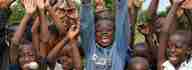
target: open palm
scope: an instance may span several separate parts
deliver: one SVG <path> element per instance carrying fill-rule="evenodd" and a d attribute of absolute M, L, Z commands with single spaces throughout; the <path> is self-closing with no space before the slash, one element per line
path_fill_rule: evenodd
<path fill-rule="evenodd" d="M 45 1 L 43 0 L 37 0 L 36 3 L 39 9 L 44 9 L 45 7 Z"/>
<path fill-rule="evenodd" d="M 26 12 L 27 13 L 31 14 L 35 12 L 36 10 L 36 4 L 35 6 L 34 0 L 23 0 L 23 2 Z"/>

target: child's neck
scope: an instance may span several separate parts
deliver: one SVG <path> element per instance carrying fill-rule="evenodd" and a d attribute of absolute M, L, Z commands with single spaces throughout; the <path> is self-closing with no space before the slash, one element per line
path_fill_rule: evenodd
<path fill-rule="evenodd" d="M 175 70 L 178 70 L 181 64 L 181 62 L 177 64 L 172 65 L 175 67 Z"/>
<path fill-rule="evenodd" d="M 96 47 L 103 48 L 111 48 L 112 46 L 113 45 L 106 46 L 102 46 L 97 43 L 96 42 Z"/>

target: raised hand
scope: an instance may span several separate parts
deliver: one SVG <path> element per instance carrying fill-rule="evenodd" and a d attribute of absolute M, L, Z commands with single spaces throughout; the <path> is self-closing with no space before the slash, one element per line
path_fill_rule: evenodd
<path fill-rule="evenodd" d="M 144 1 L 145 0 L 133 0 L 134 6 L 140 8 L 142 5 Z"/>
<path fill-rule="evenodd" d="M 181 7 L 187 9 L 192 9 L 192 0 L 186 0 L 182 3 Z"/>
<path fill-rule="evenodd" d="M 13 1 L 14 0 L 0 0 L 0 8 L 8 8 L 9 6 Z"/>
<path fill-rule="evenodd" d="M 174 0 L 174 3 L 179 4 L 183 3 L 185 0 Z"/>
<path fill-rule="evenodd" d="M 46 4 L 45 0 L 36 0 L 36 4 L 39 9 L 41 10 L 45 8 L 45 4 Z"/>
<path fill-rule="evenodd" d="M 80 25 L 78 24 L 76 25 L 72 25 L 69 30 L 67 34 L 67 37 L 72 40 L 79 34 L 80 29 Z"/>
<path fill-rule="evenodd" d="M 24 6 L 26 11 L 26 13 L 31 14 L 33 14 L 36 10 L 36 6 L 34 1 L 36 0 L 22 0 Z"/>
<path fill-rule="evenodd" d="M 45 0 L 45 7 L 47 8 L 51 6 L 50 2 L 49 1 L 51 0 Z M 56 0 L 52 0 L 54 1 Z"/>
<path fill-rule="evenodd" d="M 139 25 L 138 27 L 138 31 L 144 35 L 148 35 L 150 33 L 150 29 L 149 26 L 145 25 Z"/>

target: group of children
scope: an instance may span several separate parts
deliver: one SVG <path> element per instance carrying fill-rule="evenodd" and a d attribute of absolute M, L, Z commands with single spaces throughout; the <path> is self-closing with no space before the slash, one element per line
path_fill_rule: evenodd
<path fill-rule="evenodd" d="M 80 8 L 79 9 L 75 3 L 75 0 L 21 0 L 21 4 L 25 9 L 25 14 L 19 25 L 15 28 L 9 27 L 14 30 L 8 34 L 9 39 L 11 39 L 9 45 L 9 62 L 8 69 L 2 69 L 5 70 L 192 70 L 192 42 L 192 33 L 189 31 L 176 29 L 176 20 L 178 8 L 186 9 L 183 5 L 186 1 L 190 2 L 190 0 L 171 0 L 172 5 L 166 17 L 160 17 L 156 15 L 156 11 L 158 6 L 159 0 L 152 0 L 149 9 L 149 16 L 154 17 L 148 23 L 150 24 L 142 25 L 138 26 L 139 31 L 145 36 L 145 43 L 141 43 L 134 45 L 129 45 L 133 42 L 130 42 L 132 35 L 132 28 L 136 23 L 135 19 L 137 18 L 136 12 L 139 8 L 141 1 L 137 0 L 113 0 L 115 4 L 115 13 L 109 9 L 105 7 L 105 0 L 96 0 L 96 8 L 94 8 L 93 0 L 81 0 Z M 0 9 L 10 3 L 9 0 L 0 0 Z M 154 42 L 154 36 L 156 40 Z"/>

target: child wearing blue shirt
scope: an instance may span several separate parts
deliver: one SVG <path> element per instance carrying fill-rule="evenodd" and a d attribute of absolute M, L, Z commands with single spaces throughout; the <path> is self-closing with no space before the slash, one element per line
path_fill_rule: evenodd
<path fill-rule="evenodd" d="M 83 4 L 81 8 L 81 16 L 80 20 L 81 24 L 80 32 L 81 40 L 81 47 L 83 47 L 85 54 L 85 61 L 86 59 L 85 68 L 87 70 L 124 70 L 126 65 L 128 62 L 129 56 L 128 37 L 129 28 L 128 19 L 127 0 L 118 0 L 117 3 L 117 11 L 115 21 L 114 20 L 111 13 L 107 10 L 100 11 L 96 16 L 94 21 L 92 8 L 90 4 L 90 1 L 82 0 Z"/>

